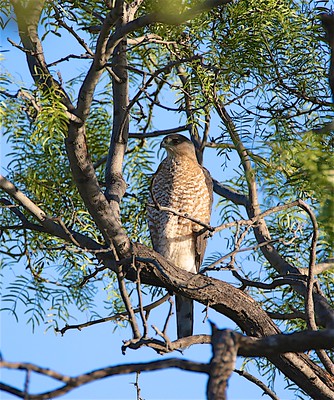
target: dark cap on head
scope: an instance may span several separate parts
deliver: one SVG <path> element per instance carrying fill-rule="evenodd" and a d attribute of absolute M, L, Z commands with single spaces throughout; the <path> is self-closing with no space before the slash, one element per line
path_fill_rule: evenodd
<path fill-rule="evenodd" d="M 178 134 L 172 134 L 165 137 L 160 144 L 160 148 L 166 149 L 168 156 L 173 157 L 187 157 L 197 161 L 196 157 L 195 148 L 192 142 L 186 137 L 182 135 Z"/>

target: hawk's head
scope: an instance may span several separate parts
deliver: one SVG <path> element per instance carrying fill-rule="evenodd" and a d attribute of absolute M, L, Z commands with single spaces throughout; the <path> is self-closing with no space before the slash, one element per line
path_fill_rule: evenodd
<path fill-rule="evenodd" d="M 180 156 L 184 156 L 192 159 L 197 160 L 196 157 L 195 148 L 193 144 L 189 139 L 182 135 L 178 134 L 172 134 L 165 137 L 162 141 L 159 147 L 166 149 L 168 155 L 173 157 Z"/>

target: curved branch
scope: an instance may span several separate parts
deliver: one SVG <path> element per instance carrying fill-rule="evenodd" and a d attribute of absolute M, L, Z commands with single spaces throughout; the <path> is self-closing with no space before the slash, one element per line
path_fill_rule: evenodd
<path fill-rule="evenodd" d="M 0 362 L 0 367 L 34 372 L 57 380 L 66 384 L 56 389 L 35 395 L 29 394 L 29 400 L 45 400 L 61 396 L 76 388 L 88 383 L 108 377 L 124 374 L 128 374 L 136 372 L 151 371 L 155 371 L 168 368 L 177 368 L 183 370 L 204 373 L 208 373 L 208 368 L 206 364 L 175 358 L 170 359 L 155 361 L 147 363 L 127 364 L 113 366 L 95 370 L 75 377 L 71 377 L 63 375 L 47 368 L 42 368 L 36 365 L 28 363 L 14 363 L 3 361 Z M 0 389 L 23 399 L 27 399 L 27 393 L 16 388 L 0 382 Z"/>

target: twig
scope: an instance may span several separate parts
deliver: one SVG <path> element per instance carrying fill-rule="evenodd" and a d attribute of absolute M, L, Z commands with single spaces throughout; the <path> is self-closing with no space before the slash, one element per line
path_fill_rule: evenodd
<path fill-rule="evenodd" d="M 238 225 L 253 225 L 261 220 L 267 216 L 273 213 L 277 212 L 297 206 L 299 206 L 299 200 L 297 200 L 286 204 L 273 207 L 249 219 L 244 219 L 227 223 L 224 223 L 214 228 L 213 227 L 214 232 L 218 232 L 224 229 L 232 227 Z"/>
<path fill-rule="evenodd" d="M 180 212 L 172 208 L 168 207 L 162 206 L 158 203 L 153 195 L 153 193 L 151 193 L 152 199 L 155 203 L 156 204 L 147 204 L 147 207 L 155 208 L 160 211 L 164 211 L 169 212 L 175 215 L 189 220 L 202 226 L 207 230 L 211 231 L 212 232 L 216 229 L 212 227 L 212 226 L 201 221 L 189 215 L 188 213 Z"/>
<path fill-rule="evenodd" d="M 318 226 L 315 215 L 309 206 L 303 201 L 299 199 L 298 206 L 307 212 L 311 220 L 313 227 L 311 246 L 310 251 L 309 270 L 307 278 L 307 290 L 305 303 L 305 307 L 307 318 L 307 322 L 309 329 L 317 330 L 314 312 L 313 293 L 314 282 L 315 282 L 313 269 L 314 270 L 316 259 L 316 249 L 318 237 Z"/>
<path fill-rule="evenodd" d="M 60 333 L 63 335 L 68 330 L 75 329 L 80 330 L 87 327 L 95 325 L 101 323 L 119 320 L 129 319 L 129 313 L 125 311 L 126 312 L 121 312 L 108 317 L 101 318 L 96 320 L 88 321 L 89 322 L 73 325 L 66 325 L 61 329 L 55 328 L 55 331 Z M 168 294 L 159 299 L 143 307 L 144 312 L 148 312 L 157 307 L 169 299 L 170 295 Z M 135 308 L 132 312 L 136 313 L 140 312 L 140 308 Z"/>
<path fill-rule="evenodd" d="M 168 300 L 170 304 L 169 311 L 166 318 L 163 329 L 162 333 L 166 336 L 168 324 L 173 314 L 173 309 L 174 303 L 172 298 L 170 297 Z"/>
<path fill-rule="evenodd" d="M 74 54 L 70 54 L 66 56 L 54 61 L 51 63 L 47 64 L 47 66 L 48 68 L 56 65 L 63 62 L 68 61 L 71 59 L 92 59 L 93 56 L 88 54 L 84 54 L 78 55 Z"/>
<path fill-rule="evenodd" d="M 250 381 L 250 382 L 254 383 L 264 391 L 264 394 L 266 394 L 272 398 L 274 400 L 280 400 L 272 390 L 268 387 L 259 379 L 244 370 L 239 370 L 235 369 L 234 372 Z"/>
<path fill-rule="evenodd" d="M 24 400 L 29 400 L 29 388 L 31 372 L 30 370 L 27 370 L 24 384 Z"/>
<path fill-rule="evenodd" d="M 107 269 L 108 269 L 108 266 L 104 266 L 104 265 L 100 267 L 97 267 L 93 272 L 88 275 L 84 276 L 83 280 L 80 282 L 79 287 L 80 288 L 82 288 L 91 278 L 95 277 L 98 273 Z"/>
<path fill-rule="evenodd" d="M 292 278 L 290 274 L 289 277 L 282 277 L 274 280 L 270 283 L 269 284 L 261 282 L 252 281 L 244 278 L 235 270 L 232 270 L 232 272 L 233 276 L 237 278 L 242 284 L 242 285 L 239 290 L 243 290 L 247 287 L 254 287 L 269 290 L 276 288 L 276 287 L 289 284 L 290 285 L 296 282 L 296 280 L 301 280 L 305 281 L 305 277 L 304 276 L 296 275 L 297 276 L 293 277 Z"/>
<path fill-rule="evenodd" d="M 138 267 L 136 268 L 137 274 L 136 285 L 138 297 L 139 307 L 139 312 L 143 325 L 143 338 L 146 338 L 148 335 L 148 327 L 147 320 L 146 316 L 144 312 L 143 302 L 141 290 L 140 273 L 140 267 Z M 134 260 L 133 265 L 135 265 L 135 261 Z"/>
<path fill-rule="evenodd" d="M 134 384 L 134 385 L 136 389 L 136 400 L 142 400 L 141 396 L 140 395 L 141 390 L 139 385 L 139 381 L 140 371 L 137 371 L 136 374 L 136 380 Z"/>
<path fill-rule="evenodd" d="M 283 241 L 283 239 L 274 239 L 272 240 L 244 248 L 234 250 L 221 257 L 217 260 L 212 263 L 208 266 L 201 269 L 200 272 L 202 274 L 210 270 L 220 270 L 220 268 L 215 268 L 218 264 L 222 263 L 223 260 L 232 257 L 236 254 L 249 251 L 256 250 L 266 245 Z M 228 270 L 231 270 L 231 267 L 229 266 Z"/>
<path fill-rule="evenodd" d="M 152 327 L 159 336 L 163 338 L 166 343 L 167 349 L 170 349 L 171 347 L 171 343 L 172 343 L 168 336 L 165 332 L 161 332 L 156 326 L 152 325 Z"/>
<path fill-rule="evenodd" d="M 303 201 L 299 199 L 299 207 L 306 211 L 310 218 L 313 226 L 313 230 L 310 251 L 309 269 L 307 279 L 307 290 L 305 302 L 305 308 L 307 319 L 306 319 L 309 329 L 313 330 L 317 330 L 315 315 L 313 295 L 313 290 L 315 282 L 314 272 L 316 260 L 316 248 L 319 234 L 318 231 L 318 226 L 316 218 L 311 208 Z M 316 352 L 319 358 L 327 371 L 334 375 L 334 364 L 324 350 L 319 349 Z"/>
<path fill-rule="evenodd" d="M 183 125 L 175 128 L 173 128 L 162 130 L 158 130 L 150 132 L 144 133 L 129 133 L 129 138 L 144 139 L 148 138 L 157 137 L 164 135 L 167 135 L 180 132 L 186 131 L 190 128 L 188 124 L 187 125 Z"/>

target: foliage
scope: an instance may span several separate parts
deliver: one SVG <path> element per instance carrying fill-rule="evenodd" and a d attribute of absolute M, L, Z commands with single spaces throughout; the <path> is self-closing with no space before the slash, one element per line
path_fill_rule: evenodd
<path fill-rule="evenodd" d="M 132 242 L 150 243 L 146 220 L 146 206 L 151 176 L 155 168 L 157 139 L 151 139 L 152 133 L 187 124 L 193 137 L 215 151 L 212 175 L 224 181 L 224 186 L 249 197 L 252 177 L 257 186 L 261 211 L 300 198 L 313 207 L 319 224 L 318 262 L 328 259 L 332 251 L 334 219 L 333 131 L 321 129 L 334 119 L 328 83 L 328 47 L 323 41 L 319 15 L 328 4 L 324 1 L 262 0 L 240 0 L 199 15 L 183 24 L 151 24 L 130 33 L 127 53 L 130 96 L 130 137 L 123 165 L 123 175 L 128 187 L 121 204 L 121 220 Z M 7 176 L 33 201 L 54 219 L 104 245 L 103 237 L 82 199 L 73 179 L 65 144 L 70 119 L 61 93 L 64 87 L 75 105 L 98 39 L 98 26 L 110 10 L 103 1 L 47 1 L 39 24 L 47 58 L 56 59 L 51 70 L 53 78 L 62 81 L 59 87 L 28 87 L 24 84 L 14 84 L 15 78 L 6 70 L 1 76 L 1 108 L 2 130 L 10 148 Z M 16 272 L 12 282 L 5 278 L 3 308 L 20 320 L 22 311 L 33 328 L 47 320 L 49 327 L 58 327 L 85 311 L 92 320 L 104 313 L 110 315 L 124 310 L 115 274 L 103 271 L 83 286 L 82 280 L 100 265 L 96 256 L 58 238 L 36 231 L 20 229 L 20 219 L 10 208 L 2 207 L 0 219 L 3 259 L 0 266 L 4 277 L 20 261 L 27 267 Z M 258 282 L 271 282 L 279 275 L 263 254 L 251 228 L 235 226 L 216 235 L 216 248 L 203 265 L 207 269 L 214 265 L 220 280 L 233 268 L 248 279 Z M 85 126 L 86 142 L 102 192 L 105 187 L 105 164 L 114 124 L 113 74 L 106 69 L 98 84 Z M 313 227 L 308 214 L 294 207 L 269 214 L 265 220 L 279 253 L 296 268 L 308 267 Z M 269 291 L 253 288 L 249 292 L 265 310 L 282 314 L 297 310 L 303 313 L 305 300 L 288 285 Z M 146 0 L 138 11 L 138 18 L 154 11 L 181 14 L 201 1 L 166 2 Z M 224 198 L 219 198 L 212 225 L 248 218 L 244 208 Z M 80 47 L 76 54 L 64 54 L 59 59 L 49 52 L 48 40 L 55 46 L 73 35 Z M 333 298 L 334 288 L 331 271 L 326 271 L 318 281 L 327 298 Z M 294 319 L 279 325 L 286 332 L 305 328 L 305 320 Z M 65 60 L 70 61 L 79 72 L 65 82 L 61 78 Z M 237 147 L 239 138 L 249 156 L 252 174 L 246 173 L 244 154 Z M 6 1 L 0 24 L 5 27 L 10 14 L 10 4 Z M 257 366 L 274 379 L 272 366 L 260 360 Z M 221 117 L 218 107 L 226 109 L 232 121 L 230 125 Z M 23 215 L 30 220 L 30 214 L 22 208 Z M 237 141 L 230 132 L 234 130 L 238 133 Z M 128 288 L 132 295 L 135 287 L 129 284 Z M 154 298 L 156 289 L 150 289 Z"/>

